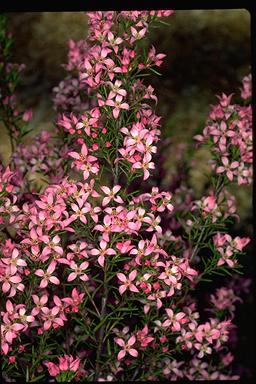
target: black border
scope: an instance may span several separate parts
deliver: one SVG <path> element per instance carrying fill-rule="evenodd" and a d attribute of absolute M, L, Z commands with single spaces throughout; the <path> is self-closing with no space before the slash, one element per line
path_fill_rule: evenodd
<path fill-rule="evenodd" d="M 39 12 L 48 11 L 96 11 L 100 10 L 105 11 L 110 10 L 142 10 L 153 9 L 157 10 L 162 9 L 175 9 L 179 10 L 200 9 L 240 9 L 244 8 L 250 11 L 253 10 L 253 0 L 191 0 L 187 3 L 183 0 L 127 0 L 125 3 L 117 0 L 110 0 L 102 2 L 95 0 L 92 2 L 84 0 L 55 0 L 55 2 L 49 3 L 45 1 L 33 0 L 0 0 L 3 2 L 0 6 L 0 11 L 10 12 L 15 11 L 13 12 L 41 11 Z"/>
<path fill-rule="evenodd" d="M 91 2 L 90 0 L 55 0 L 55 3 L 51 2 L 36 0 L 1 0 L 0 8 L 0 12 L 73 12 L 78 11 L 82 12 L 89 11 L 135 10 L 167 10 L 171 9 L 176 10 L 196 10 L 235 9 L 242 9 L 246 10 L 250 13 L 251 21 L 251 58 L 252 90 L 253 126 L 253 173 L 256 174 L 256 40 L 256 0 L 189 0 L 186 4 L 186 1 L 182 0 L 129 0 L 125 2 L 118 0 L 110 0 L 102 2 L 95 0 Z M 256 181 L 253 176 L 253 199 L 252 203 L 253 209 L 253 237 L 252 241 L 255 257 L 256 258 L 256 223 L 255 219 L 256 215 Z M 256 384 L 256 370 L 254 367 L 254 378 L 250 380 L 211 381 L 209 382 L 234 383 L 240 383 L 242 382 Z M 252 286 L 254 301 L 256 297 L 256 279 L 254 278 Z M 256 312 L 254 307 L 248 315 L 253 317 L 256 325 Z M 256 331 L 252 336 L 254 339 L 254 355 L 256 359 L 256 350 Z M 253 257 L 253 275 L 256 275 L 256 261 Z M 191 383 L 191 381 L 181 380 L 180 383 Z M 198 381 L 198 383 L 208 383 L 209 381 Z"/>

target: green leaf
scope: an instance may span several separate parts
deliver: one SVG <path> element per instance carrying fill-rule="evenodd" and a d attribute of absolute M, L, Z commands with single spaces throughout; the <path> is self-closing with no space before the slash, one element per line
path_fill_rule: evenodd
<path fill-rule="evenodd" d="M 43 374 L 41 375 L 39 375 L 39 376 L 35 378 L 30 380 L 30 382 L 36 382 L 45 377 L 45 375 Z"/>
<path fill-rule="evenodd" d="M 162 74 L 157 71 L 153 68 L 149 68 L 150 70 L 151 71 L 159 76 L 162 76 Z"/>

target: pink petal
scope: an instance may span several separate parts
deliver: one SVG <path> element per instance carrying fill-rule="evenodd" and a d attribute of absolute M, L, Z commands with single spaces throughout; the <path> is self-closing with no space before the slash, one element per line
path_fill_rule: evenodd
<path fill-rule="evenodd" d="M 131 356 L 136 357 L 138 356 L 138 354 L 137 350 L 133 349 L 131 349 L 128 351 Z"/>
<path fill-rule="evenodd" d="M 137 275 L 137 271 L 135 270 L 133 270 L 129 275 L 129 280 L 131 280 L 131 281 L 135 279 Z"/>
<path fill-rule="evenodd" d="M 114 342 L 115 340 L 115 344 L 116 342 L 119 346 L 124 347 L 125 345 L 125 343 L 123 339 L 119 338 L 115 338 Z"/>
<path fill-rule="evenodd" d="M 123 358 L 124 358 L 125 354 L 126 356 L 126 351 L 125 350 L 121 350 L 118 354 L 117 359 L 120 360 Z"/>
<path fill-rule="evenodd" d="M 122 273 L 117 273 L 117 276 L 120 281 L 125 282 L 127 281 L 125 280 L 127 280 L 125 275 Z"/>
<path fill-rule="evenodd" d="M 52 278 L 51 276 L 49 280 L 54 284 L 57 285 L 61 284 L 60 283 L 60 282 L 58 278 L 54 276 L 52 276 Z"/>
<path fill-rule="evenodd" d="M 120 111 L 120 109 L 118 108 L 114 108 L 113 111 L 113 116 L 116 120 L 118 118 Z"/>
<path fill-rule="evenodd" d="M 89 277 L 85 274 L 84 274 L 80 276 L 80 279 L 83 281 L 88 281 L 89 279 Z"/>
<path fill-rule="evenodd" d="M 103 266 L 104 268 L 105 257 L 102 255 L 98 257 L 98 262 L 102 268 Z"/>
<path fill-rule="evenodd" d="M 35 275 L 40 276 L 38 277 L 42 277 L 44 275 L 44 271 L 41 269 L 35 271 Z"/>
<path fill-rule="evenodd" d="M 104 193 L 108 195 L 110 193 L 110 189 L 108 187 L 104 186 L 101 187 L 101 188 Z"/>
<path fill-rule="evenodd" d="M 119 288 L 119 292 L 121 295 L 126 291 L 127 287 L 125 285 L 121 285 Z"/>
<path fill-rule="evenodd" d="M 134 284 L 132 284 L 129 286 L 129 290 L 133 292 L 139 292 L 139 291 Z"/>
<path fill-rule="evenodd" d="M 18 283 L 22 281 L 21 277 L 17 276 L 13 276 L 11 277 L 10 277 L 9 281 L 11 281 L 13 283 Z"/>
<path fill-rule="evenodd" d="M 76 279 L 77 275 L 77 273 L 74 272 L 70 273 L 70 274 L 67 279 L 68 283 L 70 281 L 74 281 L 72 280 Z"/>
<path fill-rule="evenodd" d="M 128 345 L 131 346 L 136 342 L 136 338 L 134 335 L 132 336 L 131 337 L 128 341 Z"/>
<path fill-rule="evenodd" d="M 48 285 L 48 281 L 49 280 L 43 279 L 40 284 L 39 286 L 40 288 L 44 288 Z"/>

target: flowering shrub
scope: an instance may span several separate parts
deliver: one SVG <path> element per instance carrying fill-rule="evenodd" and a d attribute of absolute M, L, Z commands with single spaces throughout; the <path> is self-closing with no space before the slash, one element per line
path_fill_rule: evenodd
<path fill-rule="evenodd" d="M 231 96 L 222 95 L 218 106 L 214 107 L 202 135 L 195 137 L 202 144 L 206 141 L 213 155 L 209 192 L 196 201 L 192 192 L 187 200 L 178 197 L 188 189 L 181 186 L 175 189 L 175 195 L 150 184 L 150 176 L 156 167 L 155 156 L 160 138 L 160 117 L 155 114 L 157 99 L 152 86 L 144 84 L 143 77 L 150 73 L 157 74 L 165 56 L 152 47 L 147 51 L 143 42 L 152 23 L 160 23 L 162 17 L 170 16 L 174 11 L 124 11 L 119 12 L 88 12 L 89 27 L 88 42 L 70 42 L 69 62 L 65 67 L 69 74 L 55 89 L 54 104 L 58 113 L 54 142 L 50 141 L 50 134 L 42 132 L 32 145 L 16 142 L 10 167 L 1 168 L 0 223 L 5 239 L 1 246 L 0 272 L 3 300 L 1 333 L 2 337 L 3 369 L 7 379 L 66 381 L 159 380 L 238 379 L 231 367 L 233 356 L 228 347 L 236 303 L 242 300 L 234 287 L 220 287 L 209 298 L 206 317 L 199 309 L 195 292 L 214 274 L 229 275 L 240 268 L 239 259 L 250 238 L 230 237 L 228 226 L 237 216 L 234 200 L 227 188 L 230 182 L 251 183 L 252 163 L 251 105 L 231 104 Z M 25 174 L 39 172 L 48 177 L 47 186 L 40 191 L 31 189 Z M 244 81 L 242 98 L 249 99 L 250 85 L 248 76 Z M 151 185 L 147 190 L 130 188 L 137 181 Z"/>

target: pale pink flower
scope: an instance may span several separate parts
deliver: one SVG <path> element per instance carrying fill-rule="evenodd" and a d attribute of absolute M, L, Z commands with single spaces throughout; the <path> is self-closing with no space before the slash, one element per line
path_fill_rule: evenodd
<path fill-rule="evenodd" d="M 111 90 L 109 94 L 108 99 L 112 99 L 113 98 L 117 95 L 121 95 L 121 96 L 125 97 L 127 94 L 126 90 L 121 88 L 122 84 L 123 83 L 119 80 L 116 80 L 114 84 L 112 82 L 108 82 L 111 88 Z"/>
<path fill-rule="evenodd" d="M 111 99 L 107 99 L 106 104 L 107 105 L 113 107 L 113 116 L 116 120 L 118 117 L 121 109 L 126 110 L 127 110 L 129 109 L 129 105 L 126 103 L 122 103 L 123 98 L 121 95 L 117 94 L 114 101 Z"/>
<path fill-rule="evenodd" d="M 108 196 L 103 198 L 102 205 L 105 206 L 112 200 L 113 200 L 119 203 L 120 204 L 124 203 L 123 202 L 122 198 L 119 196 L 115 196 L 117 193 L 118 192 L 120 191 L 121 187 L 120 185 L 116 185 L 112 188 L 114 189 L 107 188 L 109 187 L 103 186 L 101 187 L 102 191 Z"/>
<path fill-rule="evenodd" d="M 155 167 L 154 163 L 150 161 L 152 157 L 151 156 L 149 153 L 146 153 L 143 158 L 142 162 L 140 161 L 136 162 L 132 165 L 132 169 L 142 169 L 144 173 L 144 175 L 143 180 L 144 180 L 148 179 L 150 175 L 149 170 L 150 169 L 154 169 Z"/>
<path fill-rule="evenodd" d="M 174 313 L 172 309 L 168 308 L 166 309 L 165 309 L 168 316 L 168 319 L 163 322 L 163 326 L 166 327 L 167 327 L 171 325 L 173 326 L 171 328 L 173 332 L 176 332 L 181 330 L 181 325 L 185 323 L 187 320 L 185 319 L 186 315 L 184 312 L 179 312 L 175 314 Z"/>
<path fill-rule="evenodd" d="M 109 242 L 109 234 L 111 231 L 111 219 L 109 215 L 105 215 L 103 219 L 103 223 L 104 225 L 97 224 L 94 228 L 94 230 L 99 230 L 97 231 L 103 232 L 103 240 L 107 242 Z"/>
<path fill-rule="evenodd" d="M 42 310 L 42 318 L 44 322 L 43 327 L 43 328 L 46 332 L 51 326 L 56 327 L 65 325 L 64 324 L 64 322 L 62 318 L 57 316 L 60 311 L 59 307 L 56 306 L 50 309 L 46 307 L 43 307 Z"/>
<path fill-rule="evenodd" d="M 149 226 L 146 230 L 148 232 L 156 231 L 158 233 L 162 233 L 162 229 L 160 225 L 158 224 L 162 221 L 161 220 L 160 216 L 155 217 L 154 215 L 149 213 L 147 217 L 145 217 L 143 221 L 150 225 Z"/>
<path fill-rule="evenodd" d="M 42 295 L 43 296 L 39 298 L 38 296 L 33 294 L 32 297 L 33 300 L 36 306 L 32 309 L 31 314 L 34 316 L 38 315 L 38 314 L 42 309 L 43 308 L 48 308 L 44 306 L 48 301 L 48 296 L 46 294 Z"/>
<path fill-rule="evenodd" d="M 238 168 L 239 164 L 238 160 L 231 163 L 229 163 L 229 161 L 227 157 L 222 157 L 221 161 L 222 159 L 223 166 L 221 166 L 217 167 L 216 171 L 217 173 L 221 173 L 226 172 L 226 174 L 229 180 L 232 181 L 233 179 L 234 173 L 234 169 Z"/>
<path fill-rule="evenodd" d="M 205 354 L 210 354 L 212 353 L 212 349 L 210 348 L 208 344 L 204 344 L 196 343 L 194 345 L 197 350 L 199 350 L 199 352 L 197 356 L 199 357 L 197 358 L 203 358 Z"/>
<path fill-rule="evenodd" d="M 21 285 L 22 278 L 18 275 L 12 274 L 10 270 L 10 269 L 5 271 L 5 275 L 0 275 L 0 281 L 3 282 L 2 289 L 3 293 L 7 293 L 10 289 L 9 297 L 11 297 L 15 295 L 16 293 L 16 289 L 23 291 L 25 287 L 22 283 Z"/>
<path fill-rule="evenodd" d="M 127 344 L 123 339 L 116 337 L 114 340 L 118 345 L 122 347 L 122 349 L 118 354 L 117 359 L 120 360 L 124 358 L 127 352 L 128 353 L 132 356 L 135 357 L 139 356 L 138 355 L 138 351 L 136 349 L 132 348 L 131 347 L 135 344 L 136 340 L 136 338 L 133 334 L 133 336 L 131 336 L 127 342 Z"/>
<path fill-rule="evenodd" d="M 139 291 L 135 285 L 131 282 L 136 278 L 137 274 L 137 272 L 138 271 L 134 270 L 133 271 L 129 273 L 128 278 L 122 273 L 117 273 L 117 276 L 119 280 L 123 283 L 119 288 L 119 291 L 121 295 L 128 289 L 133 292 L 139 292 Z"/>
<path fill-rule="evenodd" d="M 91 250 L 91 254 L 97 256 L 98 256 L 98 262 L 103 268 L 104 266 L 105 260 L 105 256 L 108 255 L 115 255 L 116 253 L 116 251 L 115 250 L 111 248 L 107 248 L 108 244 L 106 241 L 102 240 L 101 242 L 100 240 L 100 248 L 102 249 L 95 249 L 95 248 Z"/>
<path fill-rule="evenodd" d="M 72 217 L 81 219 L 79 220 L 85 224 L 87 224 L 87 219 L 85 215 L 87 213 L 91 210 L 90 209 L 88 206 L 84 206 L 84 203 L 82 199 L 78 198 L 77 198 L 76 202 L 77 200 L 78 205 L 74 203 L 71 203 L 71 206 L 72 210 L 76 213 L 71 216 Z"/>
<path fill-rule="evenodd" d="M 131 44 L 135 42 L 133 41 L 139 40 L 143 38 L 147 31 L 147 28 L 146 27 L 141 29 L 142 30 L 138 31 L 133 27 L 131 27 L 131 31 L 132 37 L 130 40 Z"/>
<path fill-rule="evenodd" d="M 162 307 L 163 303 L 162 303 L 161 299 L 166 297 L 166 295 L 167 295 L 165 290 L 160 291 L 159 289 L 158 291 L 154 293 L 149 295 L 147 298 L 147 299 L 152 301 L 156 301 L 156 305 L 158 309 Z"/>
<path fill-rule="evenodd" d="M 75 272 L 71 272 L 68 277 L 67 280 L 68 282 L 72 281 L 77 278 L 77 275 L 83 281 L 88 281 L 89 279 L 89 277 L 83 271 L 87 269 L 89 265 L 90 264 L 86 261 L 80 264 L 79 266 L 72 260 L 70 263 L 70 268 Z"/>

